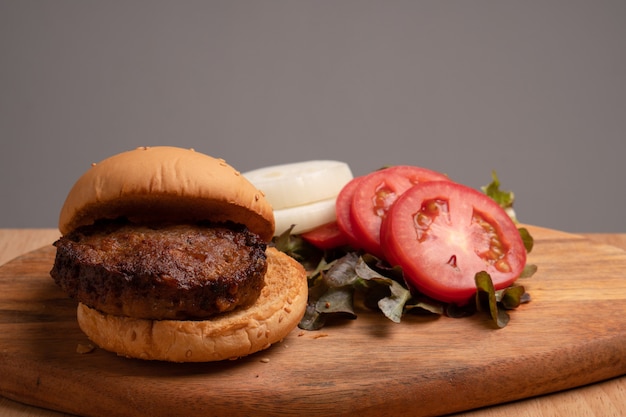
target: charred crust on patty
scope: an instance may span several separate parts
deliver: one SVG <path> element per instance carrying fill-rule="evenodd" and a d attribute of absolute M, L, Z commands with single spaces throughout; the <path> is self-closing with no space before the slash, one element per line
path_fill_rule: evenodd
<path fill-rule="evenodd" d="M 99 221 L 93 225 L 80 227 L 55 242 L 57 253 L 51 275 L 57 284 L 74 299 L 105 313 L 147 319 L 203 319 L 238 308 L 250 305 L 257 299 L 263 287 L 266 268 L 266 243 L 244 226 L 230 223 L 215 224 L 204 222 L 196 224 L 135 224 L 119 219 L 115 221 Z"/>

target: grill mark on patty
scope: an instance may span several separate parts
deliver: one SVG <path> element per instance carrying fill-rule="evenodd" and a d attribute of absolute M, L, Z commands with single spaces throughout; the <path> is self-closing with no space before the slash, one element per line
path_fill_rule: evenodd
<path fill-rule="evenodd" d="M 80 228 L 55 242 L 57 252 L 54 265 L 50 273 L 55 282 L 71 297 L 105 313 L 150 319 L 202 319 L 240 307 L 252 304 L 258 297 L 264 284 L 264 277 L 266 269 L 265 242 L 242 226 L 229 224 L 135 225 L 122 221 L 107 221 Z"/>

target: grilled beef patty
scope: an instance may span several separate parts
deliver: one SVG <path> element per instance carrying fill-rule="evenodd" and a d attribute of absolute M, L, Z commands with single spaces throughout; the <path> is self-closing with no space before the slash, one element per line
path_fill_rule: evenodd
<path fill-rule="evenodd" d="M 214 315 L 252 304 L 260 296 L 266 270 L 265 242 L 242 226 L 226 225 L 135 225 L 115 220 L 82 227 L 54 242 L 57 252 L 54 266 L 50 273 L 57 284 L 71 297 L 93 308 L 109 314 L 149 319 L 204 319 Z"/>

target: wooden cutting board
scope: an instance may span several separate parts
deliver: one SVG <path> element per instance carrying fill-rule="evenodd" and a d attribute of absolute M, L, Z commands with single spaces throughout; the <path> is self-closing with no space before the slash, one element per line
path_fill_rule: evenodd
<path fill-rule="evenodd" d="M 55 250 L 50 246 L 29 253 L 0 267 L 0 395 L 29 404 L 86 416 L 236 415 L 376 415 L 438 415 L 521 399 L 578 386 L 626 374 L 626 252 L 612 246 L 597 244 L 579 236 L 536 227 L 529 227 L 537 242 L 529 260 L 540 267 L 535 276 L 523 282 L 533 300 L 511 313 L 511 321 L 505 329 L 493 329 L 482 315 L 460 319 L 407 316 L 400 325 L 390 322 L 377 312 L 359 311 L 357 320 L 340 321 L 313 333 L 296 329 L 282 342 L 265 351 L 239 360 L 204 364 L 177 364 L 131 360 L 97 349 L 89 353 L 77 353 L 77 347 L 89 343 L 76 324 L 75 305 L 56 286 L 49 276 Z"/>

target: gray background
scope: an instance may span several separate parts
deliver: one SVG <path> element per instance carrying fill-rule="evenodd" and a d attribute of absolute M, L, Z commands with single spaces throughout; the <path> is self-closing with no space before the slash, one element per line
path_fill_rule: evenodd
<path fill-rule="evenodd" d="M 346 1 L 0 1 L 0 227 L 56 227 L 58 213 L 70 185 L 94 162 L 135 146 L 167 144 L 188 147 L 223 158 L 242 171 L 278 163 L 323 158 L 347 161 L 357 176 L 386 164 L 415 164 L 446 172 L 454 179 L 476 188 L 489 182 L 492 169 L 497 171 L 504 187 L 516 191 L 518 216 L 525 222 L 572 232 L 626 232 L 624 179 L 626 175 L 626 1 Z"/>

